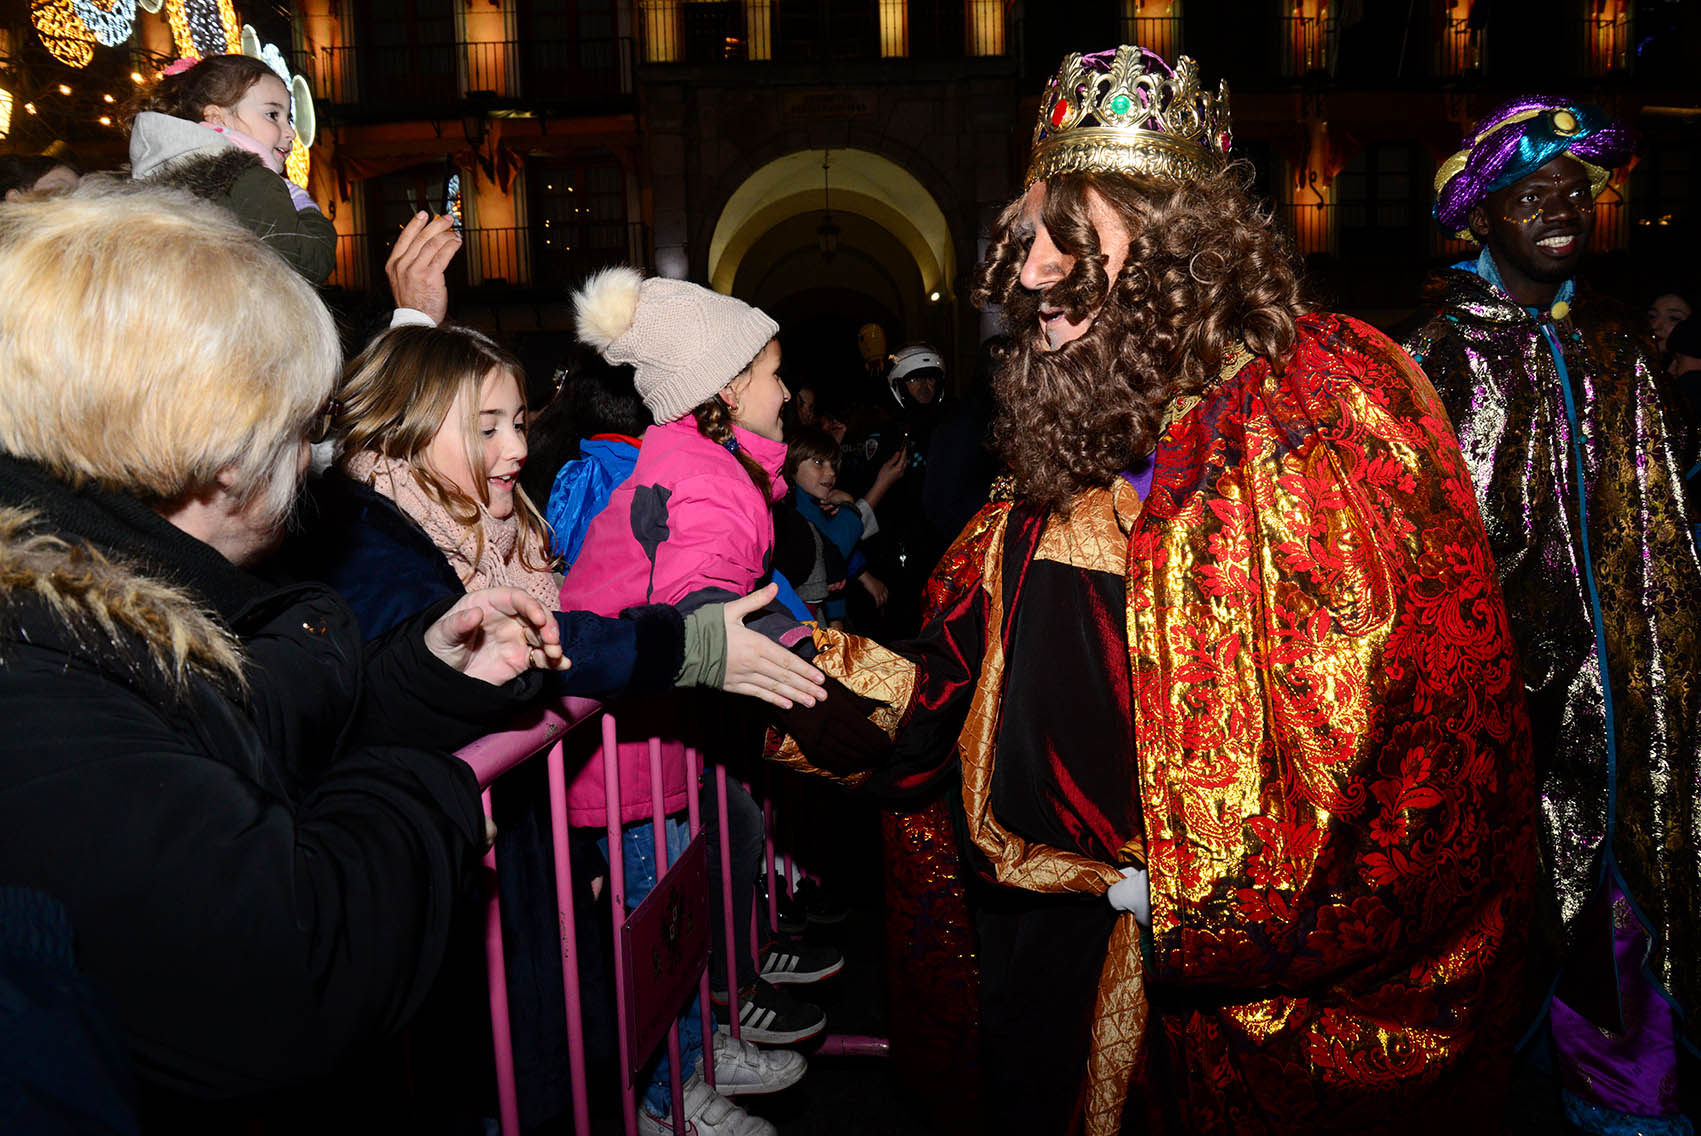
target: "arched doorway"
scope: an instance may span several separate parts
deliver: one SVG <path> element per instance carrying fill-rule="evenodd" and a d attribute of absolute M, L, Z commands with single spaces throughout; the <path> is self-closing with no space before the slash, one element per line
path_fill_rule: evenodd
<path fill-rule="evenodd" d="M 945 215 L 925 186 L 895 162 L 868 151 L 854 149 L 800 150 L 769 162 L 751 173 L 730 196 L 714 228 L 709 248 L 708 275 L 712 287 L 759 305 L 782 323 L 786 373 L 793 382 L 822 382 L 851 397 L 880 400 L 882 392 L 857 386 L 864 374 L 856 347 L 856 330 L 868 321 L 882 325 L 891 350 L 911 340 L 929 340 L 950 352 L 957 302 L 951 286 L 956 273 L 955 250 Z"/>

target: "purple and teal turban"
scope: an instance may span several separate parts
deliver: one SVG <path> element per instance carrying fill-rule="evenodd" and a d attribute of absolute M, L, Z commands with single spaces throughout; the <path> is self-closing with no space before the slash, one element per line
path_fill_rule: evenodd
<path fill-rule="evenodd" d="M 1597 107 L 1544 96 L 1525 96 L 1505 103 L 1480 120 L 1474 132 L 1463 141 L 1463 148 L 1442 163 L 1436 175 L 1434 216 L 1444 230 L 1469 239 L 1468 216 L 1471 209 L 1489 195 L 1522 179 L 1561 154 L 1568 154 L 1582 164 L 1590 176 L 1592 193 L 1597 197 L 1605 187 L 1612 169 L 1630 160 L 1635 148 L 1635 133 Z"/>

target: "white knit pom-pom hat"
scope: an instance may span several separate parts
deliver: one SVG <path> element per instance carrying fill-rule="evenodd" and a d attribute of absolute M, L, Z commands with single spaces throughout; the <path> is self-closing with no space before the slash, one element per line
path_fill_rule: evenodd
<path fill-rule="evenodd" d="M 662 278 L 646 278 L 632 267 L 620 266 L 597 272 L 574 296 L 578 337 L 611 363 L 634 365 L 636 389 L 658 424 L 676 420 L 715 395 L 748 366 L 779 331 L 777 323 L 761 311 L 741 301 L 688 282 Z"/>

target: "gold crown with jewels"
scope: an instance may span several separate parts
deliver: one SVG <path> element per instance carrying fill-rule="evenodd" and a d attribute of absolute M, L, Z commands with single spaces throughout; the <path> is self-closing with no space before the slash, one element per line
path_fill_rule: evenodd
<path fill-rule="evenodd" d="M 1173 69 L 1155 54 L 1135 45 L 1123 45 L 1110 52 L 1068 55 L 1042 95 L 1025 187 L 1059 174 L 1090 171 L 1118 172 L 1153 180 L 1181 182 L 1203 178 L 1222 169 L 1232 144 L 1228 86 L 1221 81 L 1214 95 L 1201 88 L 1196 62 L 1180 55 Z"/>

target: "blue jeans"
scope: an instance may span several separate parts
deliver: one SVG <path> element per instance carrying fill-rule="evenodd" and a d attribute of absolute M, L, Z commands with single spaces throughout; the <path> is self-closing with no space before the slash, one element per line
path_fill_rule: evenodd
<path fill-rule="evenodd" d="M 622 835 L 626 911 L 633 911 L 656 887 L 657 877 L 652 821 L 647 819 L 625 825 Z M 699 999 L 694 997 L 679 1019 L 679 1035 L 683 1082 L 689 1079 L 702 1052 L 702 1021 Z M 670 1067 L 664 1043 L 643 1094 L 643 1104 L 653 1115 L 671 1117 Z M 664 822 L 669 865 L 683 853 L 690 841 L 689 825 L 681 820 L 669 818 Z M 605 836 L 597 842 L 607 856 L 607 841 Z"/>

